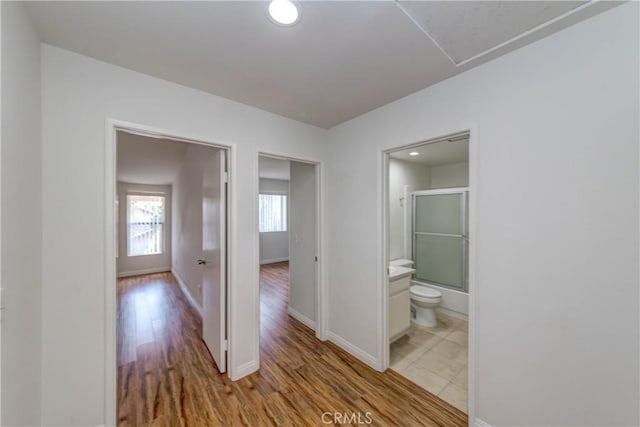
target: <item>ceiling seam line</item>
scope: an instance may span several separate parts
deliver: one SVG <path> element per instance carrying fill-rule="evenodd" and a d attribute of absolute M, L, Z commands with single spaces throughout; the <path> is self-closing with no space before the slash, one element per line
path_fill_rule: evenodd
<path fill-rule="evenodd" d="M 552 24 L 568 17 L 601 1 L 602 0 L 591 0 L 549 20 L 515 36 L 501 43 L 483 51 L 471 57 L 456 63 L 456 66 L 461 66 L 480 58 L 532 34 Z"/>
<path fill-rule="evenodd" d="M 413 24 L 426 36 L 433 42 L 436 46 L 449 60 L 454 66 L 460 66 L 456 62 L 445 50 L 426 29 L 411 15 L 409 11 L 405 9 L 403 5 L 400 4 L 399 0 L 394 0 L 394 3 Z"/>

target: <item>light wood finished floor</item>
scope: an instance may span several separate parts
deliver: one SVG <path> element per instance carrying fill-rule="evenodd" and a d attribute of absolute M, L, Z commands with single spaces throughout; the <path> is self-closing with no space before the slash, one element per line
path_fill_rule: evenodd
<path fill-rule="evenodd" d="M 371 369 L 334 345 L 318 341 L 311 330 L 287 315 L 288 264 L 278 263 L 261 268 L 261 370 L 236 382 L 218 373 L 209 353 L 201 338 L 201 319 L 189 305 L 170 273 L 164 273 L 123 279 L 118 282 L 118 420 L 119 426 L 323 426 L 325 421 L 337 420 L 336 425 L 372 421 L 369 425 L 392 426 L 467 426 L 467 415 L 392 371 L 381 373 Z"/>

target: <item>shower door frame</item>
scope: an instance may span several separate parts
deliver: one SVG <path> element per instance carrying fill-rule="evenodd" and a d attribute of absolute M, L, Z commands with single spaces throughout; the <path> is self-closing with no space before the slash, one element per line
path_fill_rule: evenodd
<path fill-rule="evenodd" d="M 417 267 L 416 247 L 416 235 L 418 234 L 445 237 L 462 237 L 461 249 L 462 277 L 462 288 L 458 288 L 454 286 L 434 281 L 419 279 L 414 272 L 418 281 L 443 287 L 465 293 L 469 293 L 468 267 L 469 243 L 469 235 L 467 223 L 468 219 L 468 201 L 469 187 L 451 187 L 449 188 L 422 190 L 411 192 L 411 240 L 412 258 L 415 264 L 414 267 Z M 438 233 L 416 232 L 416 197 L 421 196 L 444 195 L 452 195 L 455 194 L 461 194 L 460 223 L 460 235 L 454 234 Z"/>

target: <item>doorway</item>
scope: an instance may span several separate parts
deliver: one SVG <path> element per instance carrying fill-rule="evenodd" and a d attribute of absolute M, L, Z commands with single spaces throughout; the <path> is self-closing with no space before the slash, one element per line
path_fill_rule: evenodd
<path fill-rule="evenodd" d="M 267 285 L 264 277 L 269 276 L 269 286 L 273 287 L 277 281 L 285 305 L 287 314 L 312 330 L 318 337 L 319 333 L 318 323 L 321 317 L 320 260 L 320 200 L 319 185 L 320 167 L 318 163 L 264 154 L 260 154 L 259 159 L 258 217 L 260 241 L 259 245 L 261 282 L 261 331 L 266 332 L 262 326 L 268 316 L 267 312 L 273 304 L 262 304 L 264 298 L 274 298 L 272 291 L 267 295 L 262 287 Z"/>
<path fill-rule="evenodd" d="M 113 381 L 115 402 L 107 402 L 107 408 L 117 408 L 117 419 L 128 418 L 140 412 L 125 400 L 138 372 L 147 372 L 149 378 L 157 380 L 155 385 L 140 381 L 135 387 L 157 387 L 149 393 L 166 391 L 162 380 L 171 371 L 186 379 L 190 369 L 208 372 L 212 378 L 228 370 L 228 304 L 227 289 L 229 281 L 228 231 L 231 218 L 228 197 L 230 183 L 228 169 L 230 148 L 123 126 L 114 126 L 113 187 L 113 196 L 109 203 L 115 206 L 112 219 L 113 258 L 107 257 L 114 268 L 114 287 L 106 291 L 116 299 L 107 307 L 113 307 L 114 376 Z"/>
<path fill-rule="evenodd" d="M 470 231 L 470 219 L 474 213 L 470 203 L 473 184 L 470 180 L 470 132 L 464 132 L 390 150 L 384 153 L 385 199 L 385 264 L 388 269 L 385 296 L 387 303 L 387 335 L 388 367 L 466 413 L 469 408 L 469 343 L 470 297 L 475 290 L 470 275 L 470 247 L 475 236 Z"/>

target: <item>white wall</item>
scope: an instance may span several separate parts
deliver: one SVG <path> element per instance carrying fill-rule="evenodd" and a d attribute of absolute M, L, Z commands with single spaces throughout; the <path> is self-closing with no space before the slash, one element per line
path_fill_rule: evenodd
<path fill-rule="evenodd" d="M 456 163 L 434 166 L 429 169 L 430 181 L 430 188 L 432 189 L 456 187 L 465 187 L 469 185 L 469 162 L 459 162 L 461 163 Z"/>
<path fill-rule="evenodd" d="M 329 248 L 329 331 L 374 357 L 381 356 L 376 330 L 379 284 L 383 282 L 381 219 L 382 204 L 380 160 L 381 150 L 472 128 L 472 141 L 476 138 L 476 231 L 476 291 L 474 375 L 477 416 L 493 426 L 518 425 L 638 425 L 639 379 L 638 169 L 639 61 L 638 3 L 627 3 L 502 57 L 329 130 L 330 152 L 327 165 Z"/>
<path fill-rule="evenodd" d="M 118 256 L 116 264 L 116 270 L 119 277 L 163 271 L 168 271 L 171 269 L 172 251 L 172 232 L 171 185 L 165 185 L 161 186 L 155 185 L 148 185 L 118 182 L 117 186 L 118 198 Z M 135 256 L 131 257 L 127 255 L 127 211 L 126 198 L 129 193 L 137 194 L 144 193 L 153 193 L 153 195 L 165 195 L 165 244 L 163 253 L 155 255 Z"/>
<path fill-rule="evenodd" d="M 289 269 L 289 299 L 288 310 L 290 314 L 310 327 L 315 329 L 316 321 L 316 263 L 315 258 L 317 254 L 316 221 L 316 165 L 292 161 L 290 165 L 290 245 L 291 251 Z"/>
<path fill-rule="evenodd" d="M 259 189 L 260 193 L 265 194 L 281 194 L 288 195 L 289 191 L 289 185 L 290 185 L 288 180 L 280 180 L 272 179 L 260 178 L 259 183 Z"/>
<path fill-rule="evenodd" d="M 281 232 L 266 232 L 260 233 L 260 246 L 259 251 L 261 264 L 285 261 L 289 259 L 289 231 L 283 231 Z M 274 194 L 289 195 L 289 181 L 261 178 L 259 181 L 259 188 L 260 194 Z"/>
<path fill-rule="evenodd" d="M 410 258 L 411 253 L 407 251 L 409 244 L 408 240 L 411 226 L 411 200 L 405 196 L 412 191 L 430 188 L 430 168 L 425 165 L 389 158 L 389 259 L 392 260 L 402 258 Z M 410 187 L 405 190 L 405 186 Z"/>
<path fill-rule="evenodd" d="M 202 293 L 203 267 L 197 264 L 197 260 L 203 257 L 202 203 L 203 193 L 203 176 L 205 164 L 209 158 L 205 152 L 213 148 L 190 144 L 173 186 L 173 211 L 174 215 L 173 226 L 173 256 L 172 267 L 174 273 L 185 285 L 198 306 L 202 309 Z"/>
<path fill-rule="evenodd" d="M 42 185 L 41 165 L 42 159 L 40 102 L 41 98 L 40 75 L 40 47 L 38 38 L 27 17 L 23 4 L 16 2 L 1 2 L 2 73 L 1 84 L 2 97 L 1 160 L 1 286 L 5 289 L 1 325 L 1 415 L 0 424 L 8 426 L 27 425 L 39 425 L 41 413 L 41 316 L 42 276 L 41 261 L 42 229 L 41 225 Z"/>
<path fill-rule="evenodd" d="M 189 136 L 235 145 L 235 157 L 232 161 L 232 192 L 236 195 L 232 229 L 233 237 L 230 299 L 232 307 L 230 338 L 231 376 L 236 377 L 258 369 L 258 246 L 257 213 L 258 153 L 262 151 L 290 157 L 321 159 L 325 132 L 320 129 L 205 93 L 104 63 L 47 45 L 42 45 L 43 225 L 43 423 L 50 425 L 97 425 L 105 422 L 104 402 L 105 392 L 105 232 L 105 120 L 109 117 L 168 130 Z"/>

